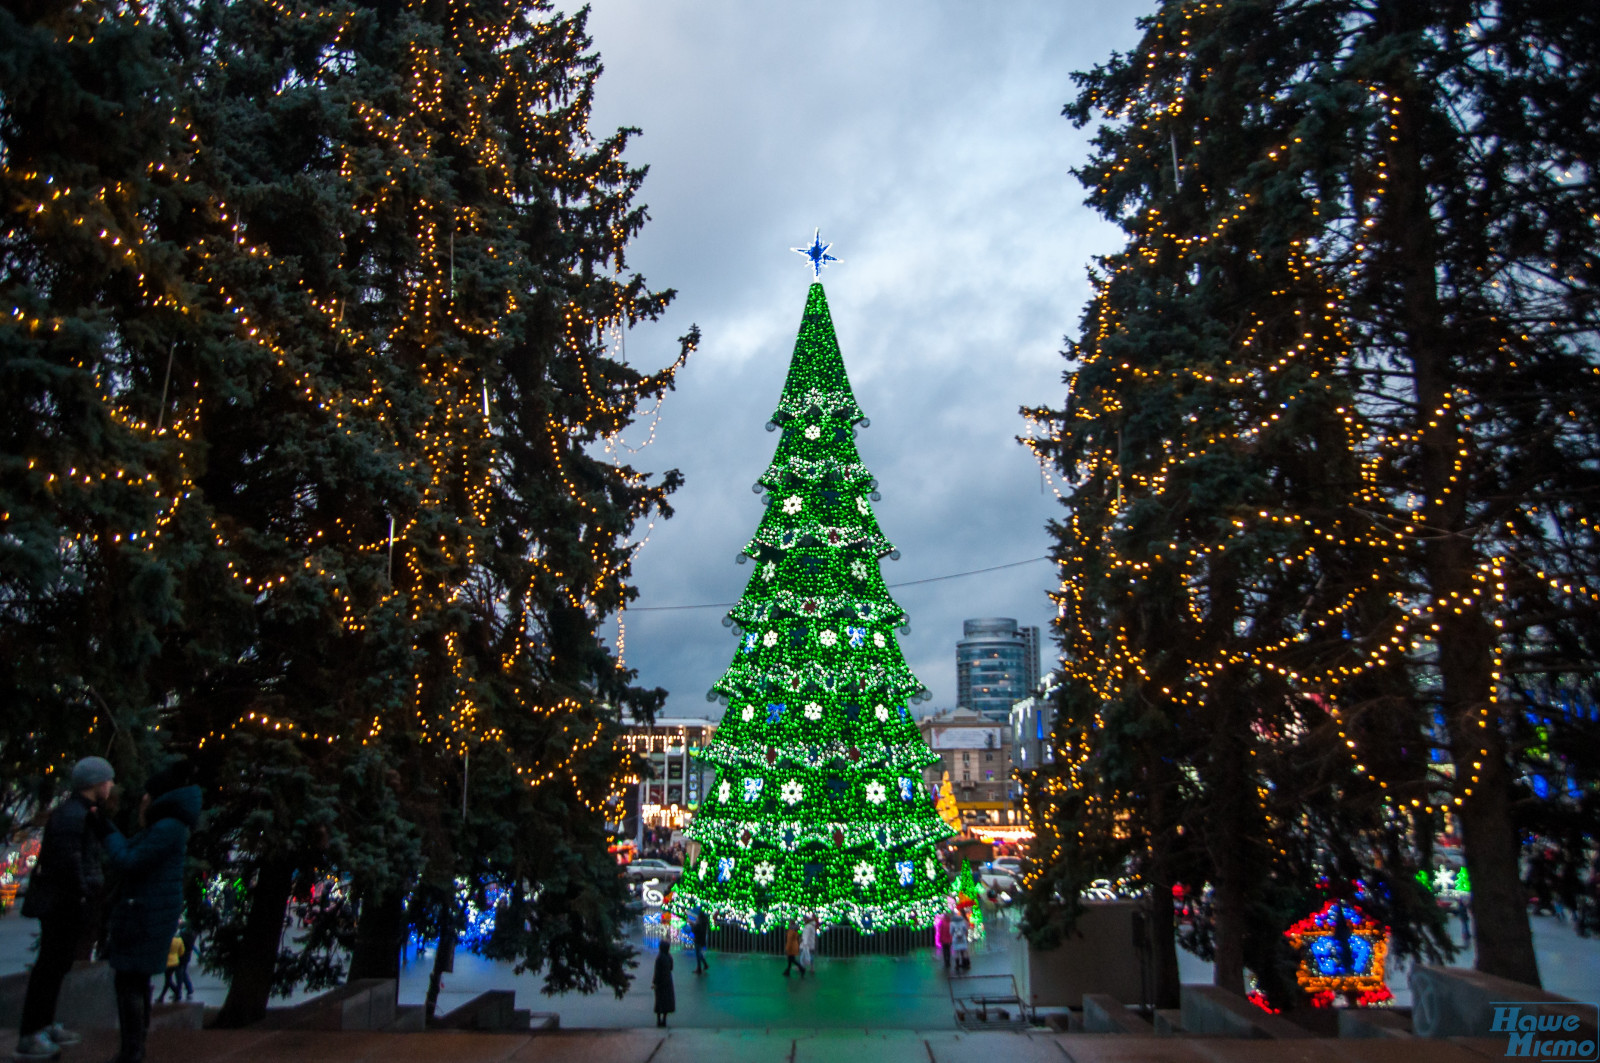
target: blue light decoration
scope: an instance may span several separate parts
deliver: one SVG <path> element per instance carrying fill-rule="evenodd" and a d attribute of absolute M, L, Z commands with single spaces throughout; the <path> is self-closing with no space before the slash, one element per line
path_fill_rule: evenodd
<path fill-rule="evenodd" d="M 717 879 L 721 882 L 727 882 L 732 876 L 735 865 L 735 859 L 732 857 L 718 857 L 718 864 Z"/>
<path fill-rule="evenodd" d="M 1285 936 L 1300 953 L 1300 964 L 1296 974 L 1297 980 L 1316 1007 L 1331 1007 L 1337 995 L 1344 994 L 1350 1003 L 1362 1006 L 1383 1004 L 1393 999 L 1384 979 L 1389 932 L 1358 905 L 1334 899 L 1327 902 L 1320 909 L 1295 923 L 1285 932 Z"/>
<path fill-rule="evenodd" d="M 809 261 L 813 270 L 814 279 L 819 279 L 822 267 L 829 263 L 839 261 L 836 257 L 826 253 L 831 245 L 820 242 L 820 229 L 816 229 L 814 233 L 813 243 L 807 247 L 790 248 L 795 252 L 804 255 Z"/>
<path fill-rule="evenodd" d="M 895 865 L 900 886 L 911 886 L 914 881 L 914 869 L 912 861 L 898 861 Z"/>
<path fill-rule="evenodd" d="M 916 796 L 916 788 L 914 779 L 902 777 L 898 780 L 901 799 L 908 802 L 913 801 Z"/>

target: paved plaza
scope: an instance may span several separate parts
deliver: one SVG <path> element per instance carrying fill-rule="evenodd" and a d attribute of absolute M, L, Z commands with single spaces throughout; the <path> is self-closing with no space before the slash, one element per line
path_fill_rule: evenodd
<path fill-rule="evenodd" d="M 677 1010 L 667 1031 L 654 1028 L 649 981 L 653 942 L 641 935 L 639 978 L 620 1000 L 612 994 L 543 996 L 532 975 L 515 976 L 510 965 L 460 953 L 440 997 L 442 1012 L 487 989 L 515 989 L 520 1007 L 560 1014 L 560 1032 L 523 1034 L 451 1033 L 398 1034 L 291 1031 L 154 1031 L 151 1060 L 192 1063 L 388 1063 L 433 1060 L 467 1063 L 556 1063 L 618 1060 L 622 1063 L 798 1063 L 809 1060 L 835 1062 L 842 1052 L 864 1063 L 1157 1063 L 1465 1063 L 1504 1058 L 1505 1040 L 1393 1041 L 1366 1040 L 1244 1041 L 1216 1038 L 1173 1040 L 1120 1035 L 962 1032 L 954 1024 L 947 976 L 929 949 L 901 957 L 820 958 L 811 977 L 783 977 L 780 956 L 711 953 L 709 973 L 694 975 L 692 954 L 677 953 Z M 1566 924 L 1538 916 L 1533 923 L 1547 989 L 1579 999 L 1600 1000 L 1600 940 L 1578 938 Z M 37 923 L 11 915 L 0 920 L 0 974 L 24 969 Z M 1020 943 L 999 925 L 976 950 L 973 975 L 1010 974 Z M 401 1004 L 421 1004 L 433 957 L 411 957 L 399 984 Z M 63 1059 L 68 1063 L 97 1063 L 114 1052 L 114 1031 L 97 1031 Z M 226 987 L 197 971 L 196 999 L 220 1005 Z M 1185 982 L 1209 981 L 1209 967 L 1180 951 Z M 1393 972 L 1392 986 L 1405 995 L 1404 972 Z"/>
<path fill-rule="evenodd" d="M 710 972 L 696 976 L 692 954 L 675 953 L 678 1009 L 670 1023 L 676 1029 L 765 1029 L 770 1028 L 956 1030 L 947 977 L 931 950 L 922 949 L 905 956 L 819 957 L 812 976 L 784 978 L 782 957 L 709 952 Z M 454 973 L 445 975 L 438 1008 L 441 1014 L 489 989 L 513 989 L 518 1007 L 559 1014 L 562 1028 L 618 1029 L 654 1026 L 649 984 L 654 942 L 640 933 L 634 939 L 640 954 L 633 984 L 620 1000 L 613 993 L 544 995 L 534 974 L 515 975 L 511 963 L 489 961 L 461 950 L 455 957 Z M 1545 989 L 1576 1000 L 1600 1000 L 1600 938 L 1579 938 L 1568 924 L 1544 915 L 1532 920 Z M 975 947 L 973 975 L 1010 974 L 1019 966 L 1021 943 L 1011 930 L 1006 912 L 992 933 Z M 31 947 L 38 923 L 10 914 L 0 919 L 0 975 L 21 971 L 31 962 Z M 433 959 L 431 952 L 420 958 L 411 953 L 400 977 L 399 1004 L 422 1004 Z M 220 1007 L 227 990 L 222 980 L 202 972 L 196 963 L 191 969 L 198 1002 Z M 1179 949 L 1181 978 L 1185 983 L 1210 983 L 1210 965 Z M 1405 969 L 1392 963 L 1388 978 L 1398 1006 L 1410 1005 Z M 314 993 L 273 1000 L 274 1006 L 298 1003 Z M 1462 953 L 1456 963 L 1470 965 L 1470 954 Z"/>
<path fill-rule="evenodd" d="M 1004 1063 L 1475 1063 L 1504 1058 L 1505 1040 L 1461 1039 L 1446 1041 L 1245 1041 L 1219 1038 L 1179 1040 L 1110 1035 L 779 1029 L 763 1030 L 598 1030 L 527 1034 L 453 1033 L 394 1034 L 270 1031 L 152 1031 L 148 1057 L 150 1063 L 560 1063 L 841 1063 Z M 63 1063 L 99 1063 L 115 1051 L 115 1032 L 100 1030 L 63 1055 Z M 14 1031 L 0 1030 L 0 1037 L 14 1037 Z"/>

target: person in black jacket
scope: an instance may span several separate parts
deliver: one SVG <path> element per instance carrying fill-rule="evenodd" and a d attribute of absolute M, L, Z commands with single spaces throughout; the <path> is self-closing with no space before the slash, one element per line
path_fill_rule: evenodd
<path fill-rule="evenodd" d="M 697 908 L 693 931 L 693 935 L 696 966 L 695 973 L 700 973 L 709 968 L 709 964 L 704 960 L 704 952 L 710 932 L 710 923 L 708 915 L 704 907 Z"/>
<path fill-rule="evenodd" d="M 81 941 L 92 928 L 104 882 L 98 834 L 87 827 L 97 807 L 109 799 L 114 783 L 115 771 L 106 759 L 90 756 L 79 761 L 72 770 L 70 783 L 73 793 L 54 808 L 46 822 L 38 859 L 31 873 L 22 909 L 23 916 L 40 919 L 39 949 L 29 977 L 19 1027 L 19 1040 L 13 1057 L 20 1060 L 51 1059 L 59 1055 L 60 1046 L 79 1043 L 80 1037 L 54 1020 L 61 984 L 72 965 Z"/>
<path fill-rule="evenodd" d="M 188 838 L 200 815 L 201 789 L 191 783 L 195 773 L 191 763 L 182 760 L 150 778 L 140 808 L 141 831 L 127 839 L 106 822 L 104 840 L 108 865 L 124 875 L 109 919 L 107 959 L 113 970 L 122 1046 L 115 1063 L 143 1063 L 150 1013 L 153 975 L 165 970 L 169 947 L 178 927 L 183 901 L 183 876 Z"/>
<path fill-rule="evenodd" d="M 667 1026 L 667 1016 L 675 1011 L 675 989 L 673 981 L 673 962 L 670 952 L 670 942 L 664 937 L 660 943 L 658 954 L 654 967 L 652 983 L 654 994 L 654 1009 L 659 1027 Z"/>

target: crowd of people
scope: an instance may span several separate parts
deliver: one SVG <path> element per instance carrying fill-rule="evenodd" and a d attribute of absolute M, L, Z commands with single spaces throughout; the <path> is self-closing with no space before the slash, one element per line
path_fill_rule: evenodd
<path fill-rule="evenodd" d="M 646 827 L 644 831 L 639 854 L 642 858 L 659 859 L 677 865 L 682 865 L 685 857 L 685 846 L 680 833 L 674 841 L 674 831 L 664 828 L 656 828 Z"/>
<path fill-rule="evenodd" d="M 1524 884 L 1530 908 L 1535 915 L 1550 915 L 1558 919 L 1571 922 L 1577 934 L 1584 937 L 1600 932 L 1600 852 L 1590 855 L 1580 846 L 1564 846 L 1541 840 L 1525 854 Z"/>

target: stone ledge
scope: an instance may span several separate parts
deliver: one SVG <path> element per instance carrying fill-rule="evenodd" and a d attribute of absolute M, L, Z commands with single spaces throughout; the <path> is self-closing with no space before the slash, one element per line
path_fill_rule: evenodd
<path fill-rule="evenodd" d="M 1338 1036 L 1343 1039 L 1409 1039 L 1414 1037 L 1409 1015 L 1391 1009 L 1381 1008 L 1349 1008 L 1338 1010 Z"/>
<path fill-rule="evenodd" d="M 1271 1015 L 1242 997 L 1214 986 L 1186 984 L 1181 987 L 1181 1014 L 1183 1029 L 1189 1035 L 1263 1039 L 1311 1039 L 1315 1035 L 1281 1016 Z"/>
<path fill-rule="evenodd" d="M 257 1026 L 264 1029 L 284 1029 L 362 1031 L 382 1030 L 392 1025 L 397 1019 L 397 983 L 395 979 L 372 978 L 354 980 L 295 1006 L 270 1009 L 266 1017 Z"/>
<path fill-rule="evenodd" d="M 1505 1036 L 1493 1030 L 1495 1005 L 1511 1002 L 1520 1006 L 1523 1013 L 1546 1019 L 1578 1015 L 1581 1036 L 1592 1039 L 1596 1037 L 1594 1008 L 1536 987 L 1465 968 L 1421 966 L 1411 972 L 1409 982 L 1413 998 L 1412 1025 L 1417 1036 L 1428 1038 Z"/>
<path fill-rule="evenodd" d="M 1085 993 L 1082 998 L 1083 1004 L 1083 1031 L 1089 1033 L 1106 1033 L 1129 1034 L 1139 1036 L 1153 1036 L 1155 1031 L 1149 1022 L 1108 994 Z"/>

